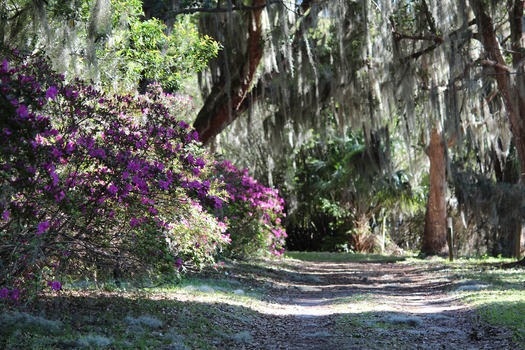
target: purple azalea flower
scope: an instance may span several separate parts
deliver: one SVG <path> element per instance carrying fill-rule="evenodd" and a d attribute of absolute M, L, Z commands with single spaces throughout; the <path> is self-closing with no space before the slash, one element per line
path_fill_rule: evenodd
<path fill-rule="evenodd" d="M 49 99 L 54 100 L 58 94 L 58 91 L 56 87 L 55 86 L 50 86 L 46 92 L 46 99 Z"/>
<path fill-rule="evenodd" d="M 149 212 L 153 215 L 157 215 L 158 213 L 157 209 L 156 209 L 153 207 L 149 207 L 148 209 L 148 213 Z"/>
<path fill-rule="evenodd" d="M 78 96 L 78 93 L 79 92 L 68 89 L 66 92 L 66 97 L 69 98 L 75 98 L 75 100 Z"/>
<path fill-rule="evenodd" d="M 115 196 L 118 191 L 118 187 L 113 184 L 111 184 L 108 188 L 108 192 L 112 195 Z"/>
<path fill-rule="evenodd" d="M 17 288 L 16 288 L 11 291 L 11 299 L 17 301 L 19 298 L 20 290 Z"/>
<path fill-rule="evenodd" d="M 9 296 L 9 289 L 5 287 L 0 290 L 0 299 L 7 299 Z"/>
<path fill-rule="evenodd" d="M 28 109 L 26 105 L 20 104 L 16 111 L 19 116 L 23 118 L 27 118 L 28 116 Z"/>
<path fill-rule="evenodd" d="M 140 225 L 140 221 L 136 218 L 132 218 L 130 221 L 130 225 L 132 228 L 136 227 Z"/>
<path fill-rule="evenodd" d="M 89 151 L 89 155 L 94 158 L 106 159 L 106 154 L 104 150 L 100 148 L 96 148 L 98 149 L 92 149 Z"/>
<path fill-rule="evenodd" d="M 193 189 L 200 190 L 202 187 L 202 185 L 199 181 L 195 180 L 189 183 L 189 187 Z"/>
<path fill-rule="evenodd" d="M 68 154 L 72 153 L 75 149 L 76 147 L 74 143 L 72 142 L 68 142 L 66 146 L 66 151 Z"/>
<path fill-rule="evenodd" d="M 56 202 L 58 203 L 62 201 L 65 197 L 65 195 L 64 191 L 61 191 L 54 196 Z"/>
<path fill-rule="evenodd" d="M 138 171 L 140 168 L 140 164 L 138 162 L 130 161 L 128 165 L 128 169 L 131 171 Z"/>
<path fill-rule="evenodd" d="M 178 269 L 180 270 L 183 266 L 183 262 L 181 258 L 177 258 L 176 262 L 175 263 L 175 264 L 177 268 Z"/>
<path fill-rule="evenodd" d="M 49 221 L 42 221 L 44 222 L 40 222 L 38 225 L 36 233 L 37 235 L 41 235 L 41 234 L 46 232 L 49 229 L 50 225 Z"/>
<path fill-rule="evenodd" d="M 158 184 L 160 188 L 164 190 L 168 190 L 170 185 L 170 182 L 169 181 L 159 180 Z"/>
<path fill-rule="evenodd" d="M 62 288 L 62 284 L 58 281 L 48 281 L 48 286 L 50 286 L 52 290 L 57 291 L 61 290 Z"/>
<path fill-rule="evenodd" d="M 202 158 L 197 158 L 196 162 L 195 160 L 195 165 L 201 168 L 203 168 L 204 167 L 206 163 L 205 162 Z"/>
<path fill-rule="evenodd" d="M 215 208 L 218 209 L 222 208 L 223 202 L 219 197 L 215 196 L 213 196 L 212 199 L 213 199 Z"/>
<path fill-rule="evenodd" d="M 7 210 L 5 210 L 2 215 L 3 220 L 7 221 L 8 219 L 9 221 L 10 216 L 10 212 Z"/>
<path fill-rule="evenodd" d="M 59 178 L 57 174 L 52 170 L 50 174 L 50 175 L 52 179 L 53 186 L 54 186 L 58 185 L 59 181 Z"/>
<path fill-rule="evenodd" d="M 56 158 L 60 158 L 62 156 L 62 152 L 56 148 L 54 146 L 52 149 L 52 155 Z"/>

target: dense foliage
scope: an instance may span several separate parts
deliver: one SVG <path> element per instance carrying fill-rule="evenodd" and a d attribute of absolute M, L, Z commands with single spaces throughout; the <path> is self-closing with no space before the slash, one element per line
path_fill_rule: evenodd
<path fill-rule="evenodd" d="M 361 133 L 350 133 L 343 138 L 332 135 L 321 141 L 319 136 L 315 137 L 301 148 L 295 159 L 296 168 L 293 187 L 289 193 L 297 198 L 297 206 L 291 214 L 287 229 L 290 235 L 289 243 L 294 249 L 307 250 L 349 250 L 362 252 L 378 250 L 381 244 L 379 231 L 387 226 L 394 226 L 399 216 L 422 207 L 424 200 L 423 196 L 411 186 L 407 172 L 403 169 L 393 169 L 394 165 L 388 151 L 392 145 L 386 144 L 390 141 L 387 130 L 374 134 L 367 143 Z"/>
<path fill-rule="evenodd" d="M 3 298 L 17 299 L 22 291 L 36 290 L 44 284 L 55 290 L 61 289 L 60 278 L 65 275 L 89 277 L 133 275 L 166 276 L 188 267 L 212 263 L 216 254 L 230 241 L 229 235 L 241 237 L 245 232 L 236 230 L 258 222 L 267 229 L 258 233 L 260 239 L 254 243 L 257 252 L 265 251 L 279 252 L 283 242 L 279 237 L 284 235 L 279 222 L 282 206 L 281 200 L 273 190 L 257 185 L 255 181 L 226 162 L 215 162 L 198 141 L 198 134 L 176 115 L 189 104 L 176 96 L 164 94 L 159 86 L 153 86 L 149 93 L 137 97 L 105 94 L 79 81 L 69 83 L 52 71 L 47 60 L 39 54 L 27 57 L 17 52 L 2 49 L 0 72 L 0 128 L 3 140 L 0 151 L 0 265 L 0 284 Z M 227 212 L 234 224 L 229 227 L 223 212 Z"/>
<path fill-rule="evenodd" d="M 111 29 L 107 36 L 101 38 L 100 42 L 96 44 L 98 65 L 100 65 L 100 79 L 102 84 L 115 90 L 131 91 L 144 82 L 159 82 L 165 90 L 173 91 L 180 90 L 183 79 L 192 73 L 199 72 L 205 68 L 209 59 L 216 56 L 220 46 L 208 36 L 200 36 L 194 26 L 188 18 L 178 20 L 168 29 L 167 25 L 157 18 L 145 19 L 141 0 L 111 0 L 112 9 Z"/>
<path fill-rule="evenodd" d="M 165 90 L 173 91 L 180 90 L 185 79 L 205 68 L 209 59 L 216 56 L 220 48 L 219 44 L 210 38 L 199 34 L 191 17 L 170 18 L 169 23 L 145 14 L 143 0 L 88 0 L 46 1 L 16 0 L 18 1 L 0 1 L 0 41 L 23 50 L 44 50 L 51 57 L 52 67 L 69 77 L 81 77 L 106 90 L 122 93 L 144 89 L 148 82 L 159 82 Z"/>

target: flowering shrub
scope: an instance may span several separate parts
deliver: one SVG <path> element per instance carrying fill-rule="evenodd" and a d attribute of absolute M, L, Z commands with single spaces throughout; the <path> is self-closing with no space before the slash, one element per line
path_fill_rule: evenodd
<path fill-rule="evenodd" d="M 265 187 L 249 176 L 247 169 L 241 170 L 237 169 L 229 160 L 215 161 L 213 177 L 221 182 L 221 187 L 225 189 L 227 194 L 226 201 L 216 196 L 206 209 L 210 212 L 214 212 L 221 222 L 228 222 L 228 234 L 231 239 L 231 244 L 225 247 L 225 254 L 236 257 L 245 257 L 270 253 L 277 256 L 282 254 L 287 235 L 280 221 L 284 217 L 283 210 L 284 200 L 280 198 L 277 190 Z M 160 103 L 167 108 L 172 114 L 183 115 L 189 119 L 191 116 L 184 113 L 193 112 L 194 108 L 191 99 L 181 96 L 163 93 L 161 84 L 151 84 L 146 95 L 149 101 Z"/>
<path fill-rule="evenodd" d="M 200 264 L 212 261 L 215 251 L 228 241 L 224 225 L 213 216 L 202 211 L 201 207 L 221 203 L 226 198 L 217 181 L 211 180 L 212 168 L 203 149 L 197 141 L 197 134 L 183 121 L 175 119 L 162 104 L 151 101 L 146 97 L 108 96 L 78 82 L 66 84 L 61 77 L 53 73 L 45 60 L 41 56 L 27 57 L 4 50 L 0 71 L 0 129 L 3 141 L 0 145 L 0 264 L 0 286 L 5 285 L 1 296 L 16 299 L 20 291 L 32 284 L 48 285 L 56 291 L 61 273 L 84 270 L 93 274 L 97 272 L 150 270 L 167 271 L 180 268 L 182 264 Z"/>
<path fill-rule="evenodd" d="M 263 254 L 267 252 L 278 256 L 282 254 L 284 250 L 285 239 L 287 235 L 281 224 L 281 220 L 284 216 L 284 200 L 280 198 L 276 189 L 265 187 L 249 176 L 247 169 L 239 170 L 226 159 L 215 163 L 218 178 L 222 181 L 229 196 L 229 201 L 223 206 L 221 218 L 228 221 L 228 232 L 232 241 L 228 248 L 228 253 L 235 257 L 244 257 Z"/>
<path fill-rule="evenodd" d="M 173 116 L 185 114 L 189 101 L 162 92 L 159 86 L 153 85 L 147 94 L 136 97 L 116 95 L 109 96 L 79 81 L 69 83 L 53 72 L 44 58 L 38 54 L 27 57 L 3 48 L 0 52 L 0 130 L 2 141 L 0 148 L 0 299 L 18 300 L 25 291 L 45 288 L 57 292 L 62 289 L 61 279 L 65 275 L 102 276 L 144 273 L 172 273 L 188 267 L 214 263 L 215 254 L 231 242 L 230 255 L 245 256 L 269 250 L 275 254 L 281 254 L 285 235 L 281 226 L 282 202 L 275 190 L 264 187 L 226 161 L 215 162 L 198 141 L 198 135 L 187 123 Z"/>

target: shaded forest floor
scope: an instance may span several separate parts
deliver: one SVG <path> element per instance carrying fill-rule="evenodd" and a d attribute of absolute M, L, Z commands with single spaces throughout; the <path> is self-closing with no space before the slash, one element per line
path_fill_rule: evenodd
<path fill-rule="evenodd" d="M 491 321 L 490 312 L 497 302 L 496 310 L 524 310 L 522 269 L 503 271 L 496 266 L 487 264 L 449 264 L 443 261 L 396 261 L 391 258 L 374 257 L 356 261 L 310 261 L 290 259 L 252 263 L 227 263 L 224 268 L 193 277 L 177 285 L 145 290 L 77 289 L 66 290 L 57 295 L 49 295 L 17 311 L 1 312 L 0 348 L 15 349 L 100 349 L 298 349 L 307 350 L 354 349 L 523 349 L 523 330 L 518 320 L 507 326 Z M 509 293 L 516 298 L 507 299 Z"/>

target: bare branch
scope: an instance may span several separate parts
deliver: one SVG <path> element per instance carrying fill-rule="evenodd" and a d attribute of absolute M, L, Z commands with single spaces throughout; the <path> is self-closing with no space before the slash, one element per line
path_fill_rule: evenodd
<path fill-rule="evenodd" d="M 428 41 L 433 41 L 437 44 L 440 44 L 444 42 L 444 39 L 440 36 L 434 35 L 436 34 L 422 35 L 411 35 L 405 34 L 395 31 L 393 31 L 394 38 L 399 41 L 402 40 L 407 39 L 411 40 Z"/>
<path fill-rule="evenodd" d="M 401 59 L 402 62 L 406 62 L 413 59 L 416 59 L 427 53 L 428 53 L 439 47 L 441 43 L 437 43 L 435 44 L 430 46 L 424 49 L 411 54 Z"/>
<path fill-rule="evenodd" d="M 513 72 L 510 67 L 507 67 L 509 66 L 497 62 L 492 60 L 486 59 L 484 59 L 479 62 L 484 66 L 485 66 L 497 68 L 508 72 L 509 73 L 513 73 Z"/>

